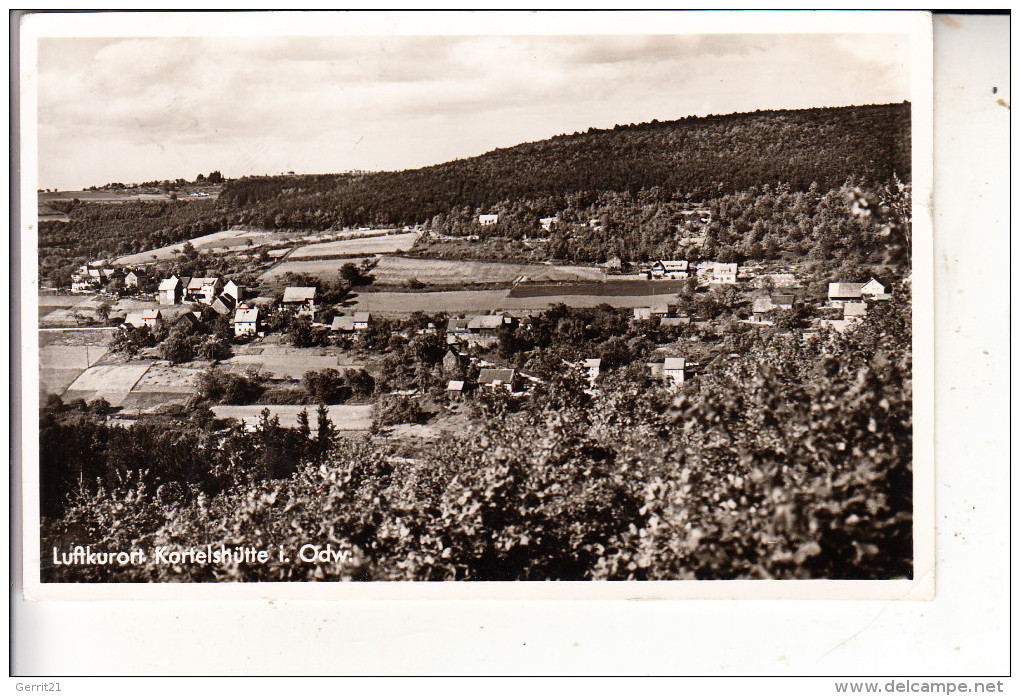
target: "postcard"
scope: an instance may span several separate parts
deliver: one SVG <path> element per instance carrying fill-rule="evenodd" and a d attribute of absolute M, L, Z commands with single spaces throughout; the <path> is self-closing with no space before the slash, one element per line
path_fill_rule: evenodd
<path fill-rule="evenodd" d="M 920 12 L 156 13 L 28 14 L 20 32 L 21 456 L 18 465 L 24 594 L 30 599 L 607 599 L 637 598 L 932 599 L 934 591 L 934 488 L 931 17 Z"/>

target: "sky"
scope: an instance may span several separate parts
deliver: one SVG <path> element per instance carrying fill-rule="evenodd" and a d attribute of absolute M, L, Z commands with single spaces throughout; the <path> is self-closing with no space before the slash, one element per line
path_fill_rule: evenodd
<path fill-rule="evenodd" d="M 700 35 L 651 35 L 491 36 L 44 38 L 39 40 L 38 87 L 39 187 L 70 190 L 108 183 L 196 177 L 217 169 L 227 177 L 287 172 L 310 173 L 416 168 L 592 127 L 755 110 L 899 102 L 909 98 L 908 36 L 889 34 L 704 34 Z"/>

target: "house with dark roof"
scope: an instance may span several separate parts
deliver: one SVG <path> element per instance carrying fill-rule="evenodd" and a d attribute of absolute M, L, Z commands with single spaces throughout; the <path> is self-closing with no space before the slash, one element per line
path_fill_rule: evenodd
<path fill-rule="evenodd" d="M 678 357 L 666 357 L 663 363 L 662 371 L 663 379 L 672 382 L 675 387 L 684 383 L 686 375 L 686 359 Z"/>
<path fill-rule="evenodd" d="M 848 302 L 860 302 L 862 298 L 862 291 L 863 283 L 855 282 L 830 282 L 828 286 L 828 299 L 830 307 L 838 307 Z"/>

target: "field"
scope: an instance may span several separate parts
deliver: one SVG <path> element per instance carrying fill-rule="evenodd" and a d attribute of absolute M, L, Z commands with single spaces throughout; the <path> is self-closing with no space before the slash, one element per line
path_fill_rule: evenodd
<path fill-rule="evenodd" d="M 230 230 L 224 230 L 188 240 L 196 250 L 204 251 L 219 250 L 227 250 L 238 247 L 246 247 L 251 239 L 251 246 L 258 246 L 263 244 L 289 241 L 294 235 L 288 235 L 284 233 L 271 233 L 260 231 Z M 149 263 L 155 260 L 168 260 L 173 258 L 182 251 L 186 242 L 180 242 L 166 246 L 117 258 L 112 263 L 123 265 L 133 265 Z"/>
<path fill-rule="evenodd" d="M 152 365 L 137 382 L 132 389 L 132 393 L 148 392 L 170 394 L 195 394 L 197 390 L 198 380 L 201 370 L 192 368 L 186 368 L 158 363 Z"/>
<path fill-rule="evenodd" d="M 412 279 L 428 284 L 450 284 L 511 282 L 523 276 L 535 280 L 558 281 L 600 281 L 606 276 L 601 268 L 577 266 L 559 266 L 539 264 L 520 264 L 468 261 L 453 261 L 411 258 L 399 256 L 382 256 L 371 273 L 379 284 L 402 284 Z M 262 281 L 272 281 L 281 277 L 287 272 L 300 273 L 316 276 L 324 280 L 336 280 L 341 264 L 336 260 L 312 260 L 296 261 L 288 259 L 262 275 Z"/>
<path fill-rule="evenodd" d="M 299 413 L 303 410 L 307 411 L 310 426 L 313 434 L 317 433 L 316 406 L 290 405 L 252 405 L 250 406 L 213 406 L 212 409 L 217 418 L 233 418 L 244 422 L 249 429 L 254 429 L 260 419 L 263 409 L 268 409 L 273 416 L 278 416 L 282 427 L 297 427 Z M 332 405 L 327 407 L 330 420 L 337 429 L 343 431 L 355 431 L 368 430 L 371 426 L 371 405 Z"/>
<path fill-rule="evenodd" d="M 411 248 L 420 237 L 420 233 L 413 232 L 403 234 L 345 239 L 302 246 L 295 249 L 288 259 L 290 261 L 328 257 L 342 257 L 356 255 L 388 254 L 407 250 Z"/>
<path fill-rule="evenodd" d="M 53 345 L 66 346 L 106 346 L 117 330 L 114 328 L 102 327 L 98 328 L 68 329 L 41 329 L 38 334 L 40 348 Z"/>
<path fill-rule="evenodd" d="M 593 307 L 603 304 L 626 308 L 649 306 L 656 295 L 578 295 L 574 294 L 546 295 L 534 297 L 509 297 L 506 290 L 481 290 L 477 291 L 410 292 L 364 292 L 357 295 L 355 309 L 369 311 L 382 315 L 405 315 L 417 311 L 432 313 L 444 312 L 449 314 L 486 312 L 499 309 L 512 310 L 543 310 L 559 302 L 572 307 Z M 673 298 L 673 294 L 657 295 L 658 299 Z"/>
<path fill-rule="evenodd" d="M 358 365 L 342 364 L 337 356 L 319 355 L 310 355 L 262 354 L 260 355 L 237 355 L 221 362 L 221 366 L 236 372 L 243 372 L 251 368 L 255 368 L 262 372 L 267 373 L 272 379 L 287 379 L 300 380 L 307 371 L 320 371 L 330 368 L 341 370 L 361 367 Z"/>
<path fill-rule="evenodd" d="M 93 365 L 109 351 L 105 344 L 106 333 L 102 335 L 103 345 L 82 344 L 72 345 L 54 342 L 46 343 L 41 342 L 39 358 L 39 381 L 40 397 L 50 393 L 61 395 L 87 368 Z M 60 334 L 65 332 L 51 332 L 55 334 Z M 46 334 L 40 334 L 41 339 Z M 59 339 L 57 335 L 52 339 Z"/>
<path fill-rule="evenodd" d="M 152 364 L 147 361 L 120 365 L 104 365 L 91 367 L 81 374 L 68 388 L 63 396 L 65 403 L 73 399 L 82 398 L 88 401 L 99 398 L 104 398 L 113 406 L 120 406 L 127 398 L 131 390 Z"/>
<path fill-rule="evenodd" d="M 552 297 L 574 295 L 626 296 L 677 294 L 680 288 L 680 282 L 667 280 L 652 281 L 648 280 L 622 280 L 614 279 L 602 282 L 559 284 L 522 283 L 512 288 L 509 294 L 510 298 L 542 297 Z"/>

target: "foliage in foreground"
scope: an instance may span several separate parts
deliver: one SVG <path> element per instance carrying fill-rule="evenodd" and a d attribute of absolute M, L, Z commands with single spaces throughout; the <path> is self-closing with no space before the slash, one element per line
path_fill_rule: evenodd
<path fill-rule="evenodd" d="M 43 579 L 58 581 L 248 581 L 373 579 L 468 580 L 751 578 L 891 578 L 911 575 L 912 535 L 910 304 L 896 303 L 878 310 L 857 331 L 809 345 L 779 337 L 765 337 L 744 355 L 684 386 L 679 396 L 616 379 L 587 403 L 546 412 L 539 408 L 496 415 L 468 431 L 413 452 L 379 440 L 339 440 L 321 463 L 307 464 L 292 474 L 263 466 L 259 476 L 230 478 L 218 493 L 183 481 L 176 496 L 126 476 L 83 491 L 43 527 Z M 52 566 L 50 547 L 76 544 L 111 550 L 212 544 L 249 545 L 270 550 L 270 561 L 260 565 L 173 565 L 151 562 L 136 566 Z M 306 542 L 349 552 L 341 562 L 296 562 L 297 549 Z M 276 551 L 281 544 L 292 560 L 280 563 Z"/>

